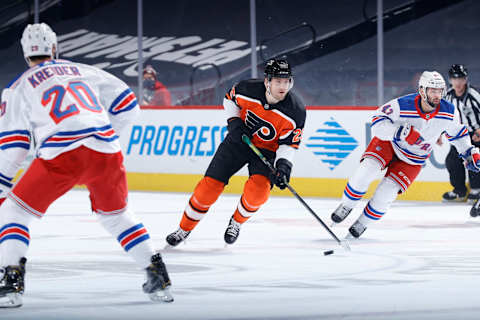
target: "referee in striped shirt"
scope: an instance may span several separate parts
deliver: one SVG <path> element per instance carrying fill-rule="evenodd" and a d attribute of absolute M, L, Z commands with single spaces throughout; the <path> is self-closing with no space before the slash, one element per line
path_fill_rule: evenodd
<path fill-rule="evenodd" d="M 460 122 L 466 126 L 469 131 L 472 144 L 480 148 L 480 95 L 478 91 L 469 85 L 468 78 L 468 72 L 464 65 L 460 64 L 453 64 L 448 71 L 451 88 L 447 91 L 446 100 L 450 102 L 455 106 L 460 117 Z M 443 194 L 444 201 L 465 201 L 467 198 L 470 203 L 480 198 L 480 173 L 469 171 L 470 192 L 467 197 L 467 190 L 465 182 L 466 177 L 464 164 L 457 151 L 452 144 L 450 150 L 446 158 L 446 166 L 449 173 L 450 182 L 454 189 Z"/>

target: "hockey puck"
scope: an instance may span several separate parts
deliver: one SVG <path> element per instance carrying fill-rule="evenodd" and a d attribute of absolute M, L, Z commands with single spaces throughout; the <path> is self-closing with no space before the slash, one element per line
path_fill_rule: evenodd
<path fill-rule="evenodd" d="M 326 255 L 330 255 L 334 253 L 334 250 L 327 250 L 326 252 L 325 250 L 323 254 Z"/>

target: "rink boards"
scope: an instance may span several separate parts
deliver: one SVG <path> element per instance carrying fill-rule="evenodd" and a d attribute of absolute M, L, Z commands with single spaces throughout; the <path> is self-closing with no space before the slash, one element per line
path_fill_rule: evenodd
<path fill-rule="evenodd" d="M 216 149 L 227 133 L 225 116 L 222 106 L 205 106 L 201 107 L 143 107 L 140 117 L 121 134 L 121 143 L 126 156 L 126 164 L 130 189 L 135 190 L 191 192 L 204 173 Z M 340 197 L 347 180 L 357 167 L 361 156 L 371 138 L 370 127 L 370 118 L 376 107 L 321 106 L 307 108 L 307 118 L 302 140 L 302 144 L 296 155 L 291 184 L 302 196 Z M 441 199 L 441 194 L 450 189 L 447 172 L 444 165 L 444 160 L 449 148 L 445 138 L 443 146 L 434 146 L 434 152 L 413 185 L 400 199 L 436 201 Z M 241 193 L 248 171 L 244 168 L 230 182 L 225 191 L 231 193 Z M 289 191 L 281 191 L 274 187 L 273 194 L 280 195 L 288 195 Z M 376 184 L 370 187 L 369 193 Z"/>

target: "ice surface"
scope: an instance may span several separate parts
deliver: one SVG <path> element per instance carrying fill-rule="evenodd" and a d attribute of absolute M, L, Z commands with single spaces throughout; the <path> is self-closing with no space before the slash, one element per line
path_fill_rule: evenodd
<path fill-rule="evenodd" d="M 187 244 L 162 252 L 173 282 L 171 291 L 175 298 L 172 304 L 155 304 L 140 290 L 145 274 L 122 250 L 119 244 L 96 221 L 89 209 L 88 192 L 75 189 L 52 205 L 44 218 L 30 225 L 31 243 L 28 254 L 26 288 L 23 308 L 0 310 L 0 319 L 282 319 L 480 319 L 479 295 L 480 281 L 480 219 L 469 218 L 469 206 L 431 203 L 397 202 L 381 221 L 369 227 L 360 240 L 350 241 L 352 252 L 345 252 L 295 198 L 271 198 L 261 210 L 243 226 L 238 241 L 232 246 L 224 248 L 223 234 L 239 196 L 223 195 L 190 236 Z M 177 227 L 189 194 L 132 193 L 128 202 L 148 229 L 157 247 L 164 248 L 166 235 Z M 305 199 L 323 220 L 329 224 L 329 214 L 339 204 L 337 199 Z M 364 201 L 343 223 L 332 230 L 342 239 L 348 228 L 361 212 Z M 335 250 L 334 255 L 324 256 L 323 250 Z"/>

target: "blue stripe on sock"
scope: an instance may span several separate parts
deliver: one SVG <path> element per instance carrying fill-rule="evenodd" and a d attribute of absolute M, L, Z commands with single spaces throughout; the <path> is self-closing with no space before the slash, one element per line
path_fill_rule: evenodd
<path fill-rule="evenodd" d="M 8 228 L 13 227 L 17 227 L 27 232 L 28 234 L 29 230 L 27 227 L 26 227 L 20 224 L 15 223 L 11 223 L 6 225 L 5 225 L 0 229 L 0 233 L 1 233 Z"/>
<path fill-rule="evenodd" d="M 149 239 L 150 238 L 149 234 L 146 234 L 138 238 L 133 241 L 132 241 L 127 245 L 125 246 L 125 250 L 128 251 L 133 247 L 139 243 Z"/>
<path fill-rule="evenodd" d="M 2 243 L 6 240 L 18 240 L 24 242 L 28 247 L 29 243 L 29 240 L 23 236 L 22 235 L 14 234 L 10 234 L 5 236 L 0 239 L 0 243 Z"/>
<path fill-rule="evenodd" d="M 143 228 L 143 224 L 141 223 L 140 223 L 126 230 L 120 234 L 117 238 L 118 241 L 121 242 L 121 240 L 127 236 L 131 233 L 140 229 Z"/>
<path fill-rule="evenodd" d="M 370 201 L 367 205 L 369 209 L 375 213 L 376 214 L 380 215 L 384 215 L 384 213 L 376 210 L 374 209 L 373 208 L 370 204 Z"/>
<path fill-rule="evenodd" d="M 347 182 L 347 186 L 352 192 L 353 193 L 360 195 L 364 196 L 363 195 L 367 192 L 362 192 L 358 191 L 351 187 L 352 186 L 348 183 Z"/>
<path fill-rule="evenodd" d="M 360 200 L 362 198 L 354 198 L 349 195 L 346 191 L 345 189 L 344 192 L 345 196 L 351 200 L 356 201 Z"/>

